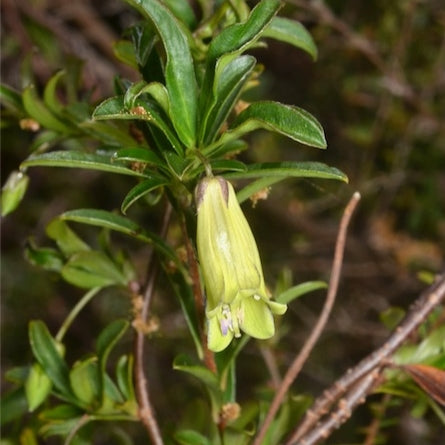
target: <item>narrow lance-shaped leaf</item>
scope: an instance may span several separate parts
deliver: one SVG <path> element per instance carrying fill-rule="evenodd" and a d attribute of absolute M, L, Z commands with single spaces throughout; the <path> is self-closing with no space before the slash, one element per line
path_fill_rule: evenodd
<path fill-rule="evenodd" d="M 289 162 L 268 163 L 250 164 L 245 171 L 235 172 L 231 172 L 224 175 L 227 178 L 245 179 L 246 178 L 260 178 L 273 177 L 277 178 L 302 177 L 309 177 L 314 178 L 339 180 L 344 182 L 348 182 L 348 179 L 346 175 L 335 167 L 331 167 L 319 162 Z"/>
<path fill-rule="evenodd" d="M 59 100 L 57 96 L 57 87 L 60 80 L 65 74 L 65 71 L 60 71 L 53 75 L 46 85 L 44 91 L 43 95 L 43 99 L 45 104 L 52 112 L 56 114 L 60 114 L 64 108 L 62 104 Z"/>
<path fill-rule="evenodd" d="M 255 130 L 258 129 L 264 129 L 281 134 L 303 144 L 319 148 L 326 148 L 326 142 L 323 129 L 318 121 L 308 112 L 300 108 L 271 101 L 263 101 L 253 103 L 238 115 L 231 127 L 220 139 L 221 144 Z"/>
<path fill-rule="evenodd" d="M 182 268 L 181 264 L 177 258 L 173 250 L 166 244 L 162 238 L 155 234 L 144 229 L 131 220 L 121 215 L 103 210 L 93 209 L 78 209 L 76 210 L 68 211 L 60 215 L 61 220 L 62 219 L 105 228 L 120 232 L 145 242 L 152 243 L 157 250 L 169 259 L 174 261 L 178 267 Z"/>
<path fill-rule="evenodd" d="M 127 279 L 110 258 L 100 251 L 82 251 L 72 255 L 62 269 L 61 273 L 64 279 L 74 285 L 83 288 L 91 289 L 97 287 L 103 287 L 113 285 L 120 285 L 125 286 L 127 283 Z"/>
<path fill-rule="evenodd" d="M 135 103 L 136 106 L 128 110 L 124 104 L 124 97 L 120 96 L 116 96 L 107 99 L 97 106 L 93 113 L 93 118 L 98 120 L 109 119 L 132 120 L 143 120 L 159 128 L 164 134 L 172 146 L 180 156 L 183 152 L 181 143 L 178 139 L 173 129 L 168 123 L 164 117 L 161 109 L 153 103 L 147 100 L 138 99 Z"/>
<path fill-rule="evenodd" d="M 317 58 L 317 49 L 311 35 L 302 24 L 296 21 L 282 17 L 274 17 L 262 34 L 262 37 L 266 37 L 288 43 L 307 52 L 314 60 Z"/>
<path fill-rule="evenodd" d="M 71 131 L 70 127 L 63 122 L 51 112 L 38 96 L 33 85 L 29 85 L 24 91 L 22 97 L 23 101 L 23 105 L 27 113 L 40 124 L 48 129 L 63 133 L 70 133 Z"/>
<path fill-rule="evenodd" d="M 236 23 L 226 28 L 212 40 L 208 52 L 206 69 L 201 94 L 201 101 L 200 105 L 201 113 L 201 121 L 206 121 L 205 115 L 208 111 L 210 107 L 209 101 L 212 97 L 212 92 L 214 84 L 215 68 L 218 59 L 225 54 L 231 53 L 233 57 L 241 53 L 260 38 L 262 32 L 272 19 L 281 6 L 281 2 L 277 0 L 263 0 L 252 10 L 247 20 L 243 23 Z"/>
<path fill-rule="evenodd" d="M 152 175 L 151 177 L 141 182 L 131 189 L 125 197 L 122 203 L 121 207 L 121 211 L 125 214 L 129 207 L 144 196 L 149 193 L 164 185 L 168 184 L 168 180 L 161 176 L 156 175 Z"/>
<path fill-rule="evenodd" d="M 99 360 L 100 377 L 102 397 L 104 396 L 104 377 L 106 370 L 107 361 L 110 353 L 113 348 L 124 334 L 128 328 L 128 322 L 125 320 L 116 320 L 109 324 L 100 334 L 96 343 L 96 348 Z"/>
<path fill-rule="evenodd" d="M 5 184 L 2 189 L 1 196 L 1 215 L 4 216 L 14 211 L 18 206 L 22 200 L 26 192 L 28 185 L 29 181 L 29 177 L 25 173 L 17 171 L 10 172 L 10 174 Z"/>
<path fill-rule="evenodd" d="M 166 85 L 170 96 L 170 115 L 174 126 L 182 142 L 188 147 L 194 146 L 196 133 L 197 89 L 194 67 L 186 34 L 176 18 L 169 9 L 157 0 L 127 0 L 125 1 L 137 9 L 144 15 L 153 21 L 163 43 L 167 58 L 165 70 Z"/>
<path fill-rule="evenodd" d="M 280 0 L 263 0 L 252 10 L 246 22 L 234 24 L 226 28 L 217 36 L 213 40 L 210 45 L 209 50 L 208 57 L 210 61 L 214 61 L 219 57 L 227 53 L 244 50 L 261 36 L 261 32 L 263 31 L 278 11 L 281 5 Z"/>
<path fill-rule="evenodd" d="M 30 344 L 34 355 L 59 392 L 68 400 L 73 400 L 73 395 L 70 387 L 68 367 L 58 351 L 55 340 L 53 339 L 46 326 L 42 321 L 31 321 L 29 327 Z"/>
<path fill-rule="evenodd" d="M 205 131 L 204 143 L 207 144 L 213 141 L 216 137 L 219 130 L 238 99 L 243 87 L 249 78 L 249 76 L 255 66 L 256 60 L 253 56 L 240 56 L 228 62 L 225 60 L 231 57 L 230 56 L 220 58 L 217 64 L 213 93 L 214 97 L 213 102 L 206 117 L 206 121 L 202 123 L 204 133 Z"/>
<path fill-rule="evenodd" d="M 32 155 L 25 160 L 21 165 L 21 168 L 28 167 L 54 167 L 79 168 L 103 171 L 133 176 L 143 177 L 146 176 L 142 173 L 117 163 L 112 163 L 112 155 L 93 154 L 75 151 L 55 151 L 36 155 Z"/>

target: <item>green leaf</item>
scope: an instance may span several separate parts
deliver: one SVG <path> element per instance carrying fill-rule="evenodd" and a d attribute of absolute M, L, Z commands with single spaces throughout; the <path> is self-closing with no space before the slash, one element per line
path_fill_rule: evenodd
<path fill-rule="evenodd" d="M 174 434 L 174 440 L 181 445 L 212 445 L 211 441 L 196 431 L 192 430 L 180 430 Z"/>
<path fill-rule="evenodd" d="M 174 131 L 165 120 L 161 114 L 162 110 L 152 102 L 140 99 L 136 101 L 136 106 L 129 110 L 126 109 L 124 105 L 124 99 L 121 95 L 107 99 L 96 107 L 93 113 L 93 119 L 113 119 L 136 120 L 142 120 L 159 128 L 167 138 L 177 153 L 182 155 L 183 152 L 181 144 Z"/>
<path fill-rule="evenodd" d="M 118 60 L 127 65 L 137 70 L 138 68 L 134 46 L 131 41 L 125 40 L 119 40 L 114 42 L 112 46 L 113 51 L 114 55 Z"/>
<path fill-rule="evenodd" d="M 37 408 L 46 400 L 50 393 L 52 387 L 52 383 L 48 376 L 44 371 L 39 363 L 34 363 L 31 367 L 28 377 L 25 384 L 25 391 L 28 404 L 28 408 L 30 412 L 34 411 Z"/>
<path fill-rule="evenodd" d="M 120 161 L 133 162 L 146 164 L 150 165 L 154 165 L 161 168 L 165 166 L 162 160 L 152 151 L 147 148 L 138 148 L 140 147 L 132 148 L 129 147 L 118 150 L 113 156 L 113 160 Z"/>
<path fill-rule="evenodd" d="M 283 292 L 274 298 L 279 303 L 287 304 L 296 299 L 310 292 L 321 289 L 327 289 L 327 283 L 322 281 L 309 281 L 311 282 L 306 282 L 292 287 Z"/>
<path fill-rule="evenodd" d="M 96 401 L 97 401 L 100 394 L 100 388 L 99 369 L 97 361 L 97 357 L 90 357 L 85 360 L 79 361 L 74 364 L 69 375 L 72 391 L 83 405 L 90 406 Z"/>
<path fill-rule="evenodd" d="M 126 92 L 124 96 L 124 108 L 127 110 L 131 110 L 137 105 L 136 100 L 143 94 L 148 94 L 154 98 L 158 104 L 167 115 L 169 114 L 169 97 L 168 92 L 164 85 L 158 82 L 154 82 L 148 83 L 144 81 L 140 81 L 130 86 Z"/>
<path fill-rule="evenodd" d="M 1 215 L 4 216 L 14 211 L 18 206 L 22 200 L 25 194 L 28 187 L 29 181 L 29 177 L 22 172 L 18 171 L 14 171 L 10 173 L 5 184 L 2 189 L 1 198 Z"/>
<path fill-rule="evenodd" d="M 65 420 L 80 416 L 83 412 L 81 409 L 75 406 L 66 404 L 60 404 L 55 407 L 46 410 L 41 413 L 41 418 L 44 420 Z"/>
<path fill-rule="evenodd" d="M 0 409 L 1 410 L 0 423 L 2 426 L 8 423 L 23 417 L 27 414 L 28 406 L 25 394 L 24 388 L 20 387 L 2 395 L 0 402 L 1 402 Z"/>
<path fill-rule="evenodd" d="M 112 162 L 112 156 L 100 154 L 93 154 L 75 151 L 53 151 L 53 152 L 36 155 L 32 155 L 21 164 L 21 168 L 28 167 L 34 167 L 38 166 L 43 167 L 54 167 L 79 168 L 103 171 L 140 177 L 144 177 L 144 174 L 121 165 Z"/>
<path fill-rule="evenodd" d="M 66 212 L 59 216 L 62 219 L 105 228 L 120 232 L 140 240 L 154 245 L 155 248 L 169 259 L 174 261 L 179 266 L 178 260 L 173 250 L 166 244 L 162 238 L 155 234 L 147 231 L 131 220 L 125 217 L 104 210 L 92 209 L 79 209 Z"/>
<path fill-rule="evenodd" d="M 253 181 L 238 192 L 237 193 L 237 199 L 240 204 L 244 202 L 244 201 L 248 199 L 256 193 L 262 190 L 266 190 L 272 185 L 286 179 L 285 177 L 270 177 L 266 176 L 266 177 L 258 179 Z"/>
<path fill-rule="evenodd" d="M 81 415 L 82 416 L 70 418 L 66 420 L 48 422 L 43 425 L 39 431 L 43 436 L 45 438 L 52 436 L 67 436 L 73 432 L 84 426 L 92 420 L 89 416 Z M 66 445 L 70 444 L 66 442 Z"/>
<path fill-rule="evenodd" d="M 386 328 L 391 330 L 395 329 L 405 316 L 406 312 L 404 309 L 395 306 L 391 306 L 379 314 L 379 318 L 382 323 Z"/>
<path fill-rule="evenodd" d="M 21 116 L 25 115 L 25 110 L 23 106 L 22 98 L 20 93 L 8 86 L 4 84 L 0 84 L 0 103 L 5 106 L 5 108 L 12 110 L 16 115 Z"/>
<path fill-rule="evenodd" d="M 82 251 L 72 255 L 62 269 L 61 274 L 66 281 L 81 288 L 91 289 L 97 287 L 103 287 L 113 285 L 121 285 L 125 286 L 127 283 L 127 279 L 112 261 L 104 253 L 97 251 Z"/>
<path fill-rule="evenodd" d="M 228 55 L 220 58 L 217 63 L 213 91 L 213 101 L 207 112 L 202 124 L 204 133 L 204 144 L 208 144 L 214 140 L 230 112 L 233 108 L 238 99 L 243 87 L 247 81 L 256 63 L 256 59 L 252 56 L 247 55 L 238 57 L 234 59 L 232 55 Z"/>
<path fill-rule="evenodd" d="M 29 325 L 29 332 L 31 348 L 35 357 L 42 367 L 45 373 L 48 375 L 54 386 L 63 396 L 67 401 L 74 401 L 75 399 L 71 390 L 69 378 L 69 371 L 65 362 L 58 351 L 58 345 L 49 332 L 45 324 L 41 321 L 31 321 Z"/>
<path fill-rule="evenodd" d="M 57 244 L 59 248 L 63 253 L 67 257 L 78 252 L 85 251 L 89 251 L 90 247 L 79 237 L 74 233 L 66 223 L 57 217 L 48 224 L 46 228 L 46 233 L 48 237 L 54 240 Z"/>
<path fill-rule="evenodd" d="M 196 378 L 203 384 L 209 396 L 211 402 L 213 419 L 218 419 L 223 399 L 223 395 L 219 385 L 217 376 L 207 368 L 199 364 L 194 363 L 187 355 L 181 354 L 175 358 L 173 365 L 173 369 L 182 371 L 194 376 Z"/>
<path fill-rule="evenodd" d="M 279 162 L 277 163 L 267 163 L 251 164 L 247 166 L 247 170 L 242 172 L 232 172 L 224 175 L 225 178 L 238 179 L 272 177 L 276 178 L 279 177 L 283 178 L 296 177 L 305 177 L 325 179 L 331 179 L 348 182 L 347 176 L 339 170 L 333 167 L 330 167 L 322 163 L 314 162 Z"/>
<path fill-rule="evenodd" d="M 71 132 L 70 127 L 53 114 L 40 99 L 37 95 L 34 85 L 30 85 L 24 90 L 22 95 L 23 105 L 27 114 L 44 127 L 51 130 L 66 134 Z"/>
<path fill-rule="evenodd" d="M 326 142 L 323 129 L 318 121 L 310 114 L 306 111 L 297 107 L 282 104 L 277 102 L 269 101 L 254 102 L 247 108 L 239 114 L 235 120 L 231 125 L 231 129 L 224 134 L 219 141 L 226 142 L 231 139 L 238 138 L 245 134 L 260 128 L 275 132 L 283 135 L 303 144 L 319 148 L 326 148 Z"/>
<path fill-rule="evenodd" d="M 206 111 L 209 109 L 207 103 L 209 97 L 212 97 L 215 83 L 214 82 L 216 71 L 215 67 L 218 59 L 225 54 L 232 54 L 227 57 L 234 57 L 240 54 L 257 41 L 261 36 L 262 32 L 272 19 L 282 4 L 277 0 L 263 0 L 252 10 L 247 20 L 243 23 L 236 23 L 225 28 L 214 38 L 210 44 L 207 56 L 207 63 L 202 87 L 200 108 Z"/>
<path fill-rule="evenodd" d="M 153 66 L 149 62 L 151 57 L 154 52 L 153 49 L 158 40 L 156 33 L 150 23 L 146 22 L 142 22 L 137 24 L 129 29 L 134 48 L 136 60 L 140 70 L 144 75 L 144 68 L 148 65 L 150 65 L 150 74 L 153 74 L 153 71 L 158 71 L 159 67 L 159 61 L 157 60 L 157 69 L 153 70 Z M 147 81 L 145 74 L 144 77 Z"/>
<path fill-rule="evenodd" d="M 124 355 L 119 358 L 116 369 L 116 376 L 117 382 L 119 389 L 124 396 L 128 401 L 135 401 L 136 399 L 134 389 L 133 375 L 134 365 L 134 361 L 133 356 L 129 355 Z"/>
<path fill-rule="evenodd" d="M 123 200 L 121 207 L 121 211 L 125 214 L 129 207 L 135 203 L 138 200 L 150 192 L 164 185 L 168 184 L 168 180 L 162 176 L 152 175 L 151 178 L 145 180 L 138 184 L 130 190 Z"/>
<path fill-rule="evenodd" d="M 245 171 L 247 170 L 247 166 L 243 162 L 233 159 L 217 159 L 210 162 L 213 171 Z"/>
<path fill-rule="evenodd" d="M 164 2 L 175 16 L 179 20 L 185 24 L 186 24 L 189 29 L 193 29 L 196 25 L 196 18 L 193 10 L 188 1 L 164 0 Z"/>
<path fill-rule="evenodd" d="M 208 56 L 208 60 L 215 60 L 224 54 L 243 51 L 260 37 L 262 32 L 270 22 L 281 6 L 281 2 L 277 0 L 263 0 L 252 10 L 246 22 L 242 23 L 236 23 L 226 28 L 218 35 L 214 38 L 209 47 Z"/>
<path fill-rule="evenodd" d="M 96 348 L 99 359 L 100 364 L 101 372 L 104 372 L 106 368 L 106 364 L 110 353 L 113 348 L 119 340 L 125 333 L 129 327 L 129 323 L 125 320 L 115 320 L 103 329 L 98 338 L 96 342 Z"/>
<path fill-rule="evenodd" d="M 60 114 L 63 110 L 64 107 L 59 100 L 57 96 L 57 87 L 60 80 L 65 75 L 65 71 L 61 70 L 54 75 L 50 79 L 46 85 L 44 90 L 43 97 L 44 104 L 47 106 L 50 111 L 56 115 Z"/>
<path fill-rule="evenodd" d="M 31 152 L 37 152 L 42 153 L 47 151 L 64 140 L 64 136 L 57 132 L 49 130 L 43 130 L 38 133 L 35 137 L 30 145 L 29 150 Z"/>
<path fill-rule="evenodd" d="M 170 117 L 181 141 L 189 148 L 195 145 L 196 134 L 197 88 L 193 60 L 191 55 L 187 36 L 175 17 L 166 6 L 156 0 L 125 0 L 152 21 L 163 43 L 167 58 L 165 69 L 166 84 L 170 99 Z"/>
<path fill-rule="evenodd" d="M 127 128 L 120 128 L 111 122 L 103 122 L 91 120 L 87 120 L 78 124 L 78 127 L 86 134 L 108 146 L 131 146 L 135 144 L 135 140 L 131 136 Z"/>
<path fill-rule="evenodd" d="M 310 34 L 302 24 L 293 20 L 281 17 L 274 17 L 262 34 L 262 37 L 273 38 L 273 39 L 288 43 L 307 52 L 315 61 L 317 57 L 317 48 Z"/>

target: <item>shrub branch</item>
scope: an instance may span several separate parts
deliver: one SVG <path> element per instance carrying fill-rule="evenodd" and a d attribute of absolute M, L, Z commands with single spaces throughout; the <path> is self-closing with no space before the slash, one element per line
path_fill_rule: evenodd
<path fill-rule="evenodd" d="M 327 432 L 333 430 L 336 426 L 331 429 L 332 422 L 330 418 L 317 424 L 319 420 L 327 414 L 334 403 L 342 398 L 346 393 L 353 395 L 357 392 L 352 389 L 359 381 L 363 381 L 376 373 L 381 374 L 382 369 L 387 365 L 390 357 L 396 350 L 420 325 L 437 305 L 445 300 L 445 272 L 442 275 L 438 276 L 434 284 L 427 288 L 413 304 L 404 320 L 384 344 L 378 349 L 366 357 L 354 367 L 350 369 L 317 399 L 301 423 L 291 436 L 286 445 L 304 444 L 315 443 L 319 440 L 325 438 Z M 367 389 L 361 391 L 360 395 L 362 399 L 372 390 L 372 381 Z M 330 416 L 335 416 L 338 411 L 338 407 Z M 316 442 L 313 437 L 318 437 Z"/>

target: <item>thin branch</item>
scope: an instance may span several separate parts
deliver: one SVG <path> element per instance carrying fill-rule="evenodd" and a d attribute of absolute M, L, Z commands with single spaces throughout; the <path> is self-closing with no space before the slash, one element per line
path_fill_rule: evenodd
<path fill-rule="evenodd" d="M 381 347 L 369 355 L 360 362 L 354 368 L 350 369 L 316 400 L 313 406 L 307 413 L 303 421 L 296 429 L 287 443 L 287 445 L 298 443 L 304 443 L 302 438 L 311 430 L 321 417 L 325 415 L 333 404 L 355 384 L 359 380 L 376 369 L 387 363 L 388 359 L 394 352 L 420 325 L 427 317 L 436 306 L 445 300 L 445 273 L 438 277 L 434 284 L 424 291 L 411 307 L 403 322 L 399 325 L 395 331 Z"/>
<path fill-rule="evenodd" d="M 298 375 L 321 334 L 325 326 L 333 306 L 337 292 L 341 270 L 348 226 L 353 213 L 360 199 L 360 194 L 355 192 L 344 211 L 340 224 L 336 245 L 332 269 L 329 286 L 325 303 L 322 311 L 315 326 L 300 352 L 296 357 L 286 373 L 280 386 L 277 391 L 261 428 L 252 445 L 257 445 L 261 444 L 270 425 L 282 403 L 291 385 Z"/>
<path fill-rule="evenodd" d="M 355 408 L 360 404 L 364 403 L 366 395 L 370 393 L 374 388 L 379 380 L 380 374 L 380 369 L 376 368 L 370 373 L 365 376 L 352 387 L 348 394 L 339 400 L 335 411 L 333 411 L 327 420 L 319 425 L 306 436 L 297 442 L 291 441 L 287 445 L 316 445 L 319 441 L 327 439 L 332 432 L 333 431 L 341 426 L 345 421 L 349 419 Z"/>
<path fill-rule="evenodd" d="M 148 383 L 144 368 L 144 353 L 145 333 L 143 329 L 136 329 L 135 346 L 135 381 L 136 391 L 139 407 L 139 418 L 144 425 L 154 445 L 163 445 L 163 440 L 154 413 L 150 400 L 148 389 Z M 148 320 L 147 319 L 157 277 L 159 270 L 159 262 L 155 259 L 153 249 L 150 253 L 147 279 L 142 306 L 139 313 L 135 316 L 144 323 Z M 168 203 L 165 211 L 163 223 L 160 236 L 165 237 L 168 229 L 172 211 L 172 206 Z"/>

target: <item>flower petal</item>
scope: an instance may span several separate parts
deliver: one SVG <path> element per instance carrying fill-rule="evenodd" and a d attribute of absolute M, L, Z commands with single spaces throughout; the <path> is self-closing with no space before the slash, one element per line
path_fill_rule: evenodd
<path fill-rule="evenodd" d="M 258 339 L 266 339 L 272 337 L 275 332 L 273 316 L 267 304 L 261 299 L 256 299 L 253 297 L 247 297 L 241 301 L 240 306 L 239 323 L 242 330 L 247 334 Z"/>
<path fill-rule="evenodd" d="M 222 333 L 223 326 L 221 326 L 221 321 L 217 315 L 208 318 L 208 334 L 207 339 L 208 347 L 211 351 L 218 352 L 222 351 L 228 346 L 233 338 L 234 334 L 232 330 L 228 328 L 225 334 Z"/>

